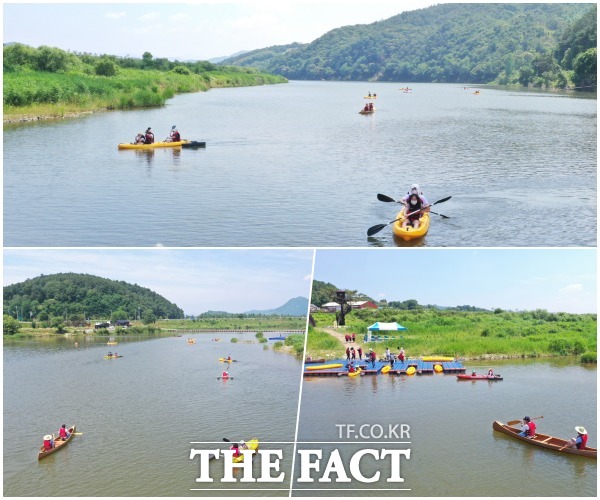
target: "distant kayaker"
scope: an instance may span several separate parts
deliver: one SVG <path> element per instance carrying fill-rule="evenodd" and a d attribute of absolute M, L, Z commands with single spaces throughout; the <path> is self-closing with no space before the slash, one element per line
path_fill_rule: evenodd
<path fill-rule="evenodd" d="M 488 371 L 488 377 L 494 377 L 494 373 L 492 368 L 491 367 Z"/>
<path fill-rule="evenodd" d="M 148 127 L 145 133 L 145 138 L 144 143 L 147 144 L 153 144 L 154 142 L 154 135 L 152 131 L 151 127 Z"/>
<path fill-rule="evenodd" d="M 53 449 L 54 447 L 54 440 L 52 435 L 45 435 L 43 439 L 43 449 L 47 451 Z"/>
<path fill-rule="evenodd" d="M 112 357 L 113 356 L 112 352 L 109 352 L 107 355 L 108 357 Z"/>
<path fill-rule="evenodd" d="M 354 373 L 356 370 L 354 364 L 351 362 L 348 367 L 348 372 L 350 373 Z"/>
<path fill-rule="evenodd" d="M 422 201 L 420 196 L 414 193 L 409 196 L 408 204 L 404 210 L 407 216 L 402 223 L 402 228 L 406 228 L 410 224 L 414 229 L 418 228 L 420 224 L 420 220 L 422 213 L 426 208 Z"/>
<path fill-rule="evenodd" d="M 63 440 L 63 441 L 69 438 L 70 434 L 66 428 L 66 424 L 62 424 L 61 428 L 59 430 L 59 438 Z"/>
<path fill-rule="evenodd" d="M 567 447 L 571 448 L 575 448 L 579 449 L 584 450 L 586 447 L 588 436 L 587 431 L 584 427 L 580 426 L 576 426 L 575 429 L 578 434 L 576 438 L 572 438 L 567 446 Z"/>
<path fill-rule="evenodd" d="M 248 447 L 244 440 L 240 440 L 240 448 L 243 449 L 248 449 Z"/>
<path fill-rule="evenodd" d="M 368 112 L 369 110 L 369 105 L 370 104 L 366 103 L 364 108 L 363 111 Z"/>
<path fill-rule="evenodd" d="M 144 144 L 145 142 L 145 135 L 142 133 L 138 133 L 135 138 L 134 143 L 135 144 Z"/>
<path fill-rule="evenodd" d="M 239 445 L 236 443 L 235 443 L 229 448 L 232 450 L 234 450 L 233 457 L 239 457 L 241 453 L 240 452 Z"/>
<path fill-rule="evenodd" d="M 223 371 L 222 374 L 222 378 L 228 378 L 229 376 L 229 375 L 228 371 Z"/>
<path fill-rule="evenodd" d="M 171 130 L 170 135 L 166 142 L 180 142 L 181 138 L 180 134 L 175 125 L 173 125 Z"/>
<path fill-rule="evenodd" d="M 368 108 L 369 111 L 374 111 L 373 103 L 369 103 Z"/>

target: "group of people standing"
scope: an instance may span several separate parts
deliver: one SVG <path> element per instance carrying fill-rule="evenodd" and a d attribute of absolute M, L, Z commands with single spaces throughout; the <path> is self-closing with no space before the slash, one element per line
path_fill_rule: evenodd
<path fill-rule="evenodd" d="M 148 127 L 144 133 L 138 133 L 135 138 L 134 144 L 153 144 L 155 141 L 155 137 L 151 127 Z M 173 125 L 169 136 L 164 142 L 181 142 L 181 136 L 175 125 Z"/>

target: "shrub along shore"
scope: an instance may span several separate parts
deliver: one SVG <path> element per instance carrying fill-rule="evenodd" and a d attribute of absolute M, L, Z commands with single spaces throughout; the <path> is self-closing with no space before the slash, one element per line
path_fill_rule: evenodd
<path fill-rule="evenodd" d="M 49 47 L 32 48 L 19 44 L 4 46 L 3 105 L 4 123 L 10 123 L 74 117 L 93 112 L 120 109 L 130 109 L 163 106 L 167 100 L 177 94 L 204 91 L 214 88 L 250 86 L 288 82 L 284 77 L 259 72 L 255 69 L 230 66 L 218 66 L 206 61 L 190 63 L 172 62 L 165 59 L 153 59 L 151 54 L 145 53 L 143 59 L 121 58 L 114 56 L 95 56 L 88 54 L 76 54 Z"/>
<path fill-rule="evenodd" d="M 390 309 L 382 309 L 377 311 L 367 310 L 352 311 L 346 318 L 346 326 L 333 331 L 331 327 L 335 318 L 334 314 L 320 313 L 312 314 L 317 326 L 309 328 L 307 342 L 307 354 L 316 358 L 328 355 L 345 357 L 346 344 L 335 333 L 356 333 L 356 344 L 368 348 L 373 348 L 379 356 L 389 347 L 394 354 L 402 346 L 410 357 L 430 355 L 455 356 L 462 359 L 495 359 L 578 355 L 583 362 L 596 362 L 597 339 L 597 316 L 593 314 L 550 313 L 544 310 L 513 312 L 498 310 L 492 312 L 448 311 L 429 309 L 406 311 Z M 404 331 L 380 333 L 395 338 L 366 344 L 363 340 L 367 327 L 376 322 L 397 322 L 408 329 Z"/>

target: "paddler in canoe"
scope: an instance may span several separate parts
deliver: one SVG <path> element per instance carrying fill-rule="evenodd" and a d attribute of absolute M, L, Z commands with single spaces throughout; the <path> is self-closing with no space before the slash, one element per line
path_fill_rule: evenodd
<path fill-rule="evenodd" d="M 569 444 L 564 447 L 570 448 L 585 449 L 586 447 L 588 436 L 587 430 L 581 426 L 576 426 L 575 429 L 578 435 L 577 437 L 569 439 Z"/>
<path fill-rule="evenodd" d="M 54 440 L 54 436 L 52 435 L 45 435 L 43 438 L 43 442 L 42 451 L 48 451 L 54 448 L 55 446 Z"/>
<path fill-rule="evenodd" d="M 536 424 L 528 416 L 524 416 L 522 423 L 521 431 L 518 436 L 527 437 L 533 439 L 536 434 Z"/>
<path fill-rule="evenodd" d="M 70 437 L 70 434 L 66 427 L 66 424 L 62 424 L 61 428 L 59 430 L 59 439 L 65 441 Z"/>

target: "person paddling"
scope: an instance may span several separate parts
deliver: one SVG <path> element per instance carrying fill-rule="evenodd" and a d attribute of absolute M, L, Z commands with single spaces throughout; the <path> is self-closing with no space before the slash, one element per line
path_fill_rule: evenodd
<path fill-rule="evenodd" d="M 147 144 L 153 144 L 154 142 L 154 135 L 152 131 L 151 127 L 148 127 L 145 133 L 144 143 Z"/>
<path fill-rule="evenodd" d="M 66 441 L 70 436 L 70 434 L 66 428 L 66 424 L 62 424 L 61 428 L 59 430 L 59 437 L 61 440 Z"/>
<path fill-rule="evenodd" d="M 44 451 L 48 451 L 54 448 L 54 440 L 52 435 L 45 435 L 43 439 L 43 449 Z"/>
<path fill-rule="evenodd" d="M 408 204 L 405 209 L 405 218 L 402 224 L 402 228 L 406 228 L 410 224 L 413 228 L 417 229 L 420 225 L 420 220 L 422 213 L 427 207 L 423 203 L 420 196 L 414 193 L 409 196 Z"/>

